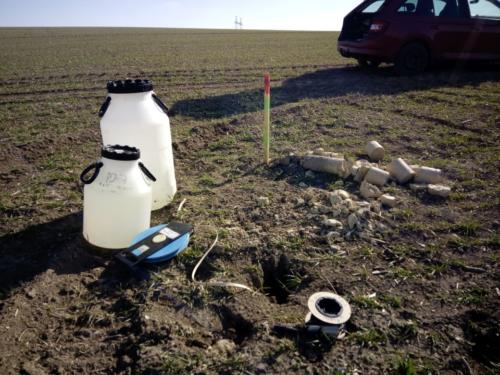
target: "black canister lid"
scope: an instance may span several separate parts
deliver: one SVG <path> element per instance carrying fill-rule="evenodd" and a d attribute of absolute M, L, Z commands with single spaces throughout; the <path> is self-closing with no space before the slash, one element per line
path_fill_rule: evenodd
<path fill-rule="evenodd" d="M 152 91 L 153 89 L 153 85 L 151 81 L 147 80 L 135 79 L 136 80 L 129 79 L 125 79 L 127 80 L 122 80 L 108 81 L 107 85 L 107 89 L 109 93 L 136 93 Z"/>
<path fill-rule="evenodd" d="M 140 150 L 136 147 L 116 145 L 107 145 L 102 148 L 101 152 L 101 156 L 108 159 L 114 160 L 129 161 L 138 160 L 140 157 Z"/>

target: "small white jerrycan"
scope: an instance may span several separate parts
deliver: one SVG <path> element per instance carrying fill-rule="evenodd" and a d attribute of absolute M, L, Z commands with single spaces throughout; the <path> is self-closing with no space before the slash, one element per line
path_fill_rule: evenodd
<path fill-rule="evenodd" d="M 150 227 L 152 192 L 151 185 L 156 179 L 140 160 L 140 151 L 134 147 L 114 145 L 102 147 L 101 160 L 88 166 L 81 174 L 80 178 L 84 185 L 83 236 L 91 245 L 106 249 L 123 249 L 129 246 L 134 236 Z"/>
<path fill-rule="evenodd" d="M 107 85 L 108 95 L 99 112 L 103 144 L 124 144 L 136 147 L 141 150 L 141 158 L 158 180 L 153 187 L 153 197 L 152 210 L 159 209 L 170 203 L 176 192 L 176 185 L 170 125 L 167 113 L 168 109 L 153 91 L 153 84 L 147 80 L 120 80 L 116 81 L 109 81 Z"/>

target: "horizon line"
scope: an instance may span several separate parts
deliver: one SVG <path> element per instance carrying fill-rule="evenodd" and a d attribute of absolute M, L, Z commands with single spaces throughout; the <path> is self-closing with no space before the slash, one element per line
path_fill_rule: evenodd
<path fill-rule="evenodd" d="M 33 29 L 40 28 L 90 28 L 117 28 L 124 29 L 128 28 L 139 29 L 164 29 L 197 30 L 214 30 L 235 31 L 239 32 L 252 31 L 265 31 L 288 32 L 338 32 L 341 30 L 312 30 L 290 29 L 256 29 L 248 28 L 244 29 L 224 28 L 210 28 L 188 27 L 174 27 L 152 26 L 94 26 L 96 25 L 90 26 L 91 25 L 83 26 L 82 25 L 76 26 L 72 26 L 68 25 L 64 26 L 43 26 L 39 25 L 35 26 L 18 25 L 14 26 L 6 26 L 0 25 L 0 29 L 17 28 L 29 28 Z"/>

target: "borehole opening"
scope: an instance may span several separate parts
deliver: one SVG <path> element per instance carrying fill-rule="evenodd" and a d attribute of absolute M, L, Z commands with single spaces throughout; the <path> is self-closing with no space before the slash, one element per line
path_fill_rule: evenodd
<path fill-rule="evenodd" d="M 342 308 L 340 304 L 335 300 L 330 298 L 322 298 L 324 299 L 320 299 L 317 303 L 317 306 L 319 311 L 326 315 L 333 316 L 337 316 L 340 312 Z"/>

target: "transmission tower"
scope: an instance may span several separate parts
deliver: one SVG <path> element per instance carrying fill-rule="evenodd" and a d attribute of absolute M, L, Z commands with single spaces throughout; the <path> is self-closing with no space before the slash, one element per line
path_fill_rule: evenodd
<path fill-rule="evenodd" d="M 235 22 L 234 20 L 235 28 L 236 29 L 242 29 L 243 26 L 242 22 L 242 18 L 240 17 L 238 21 L 238 16 L 235 16 Z"/>

